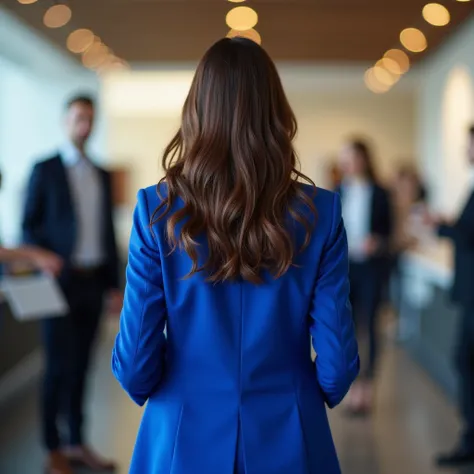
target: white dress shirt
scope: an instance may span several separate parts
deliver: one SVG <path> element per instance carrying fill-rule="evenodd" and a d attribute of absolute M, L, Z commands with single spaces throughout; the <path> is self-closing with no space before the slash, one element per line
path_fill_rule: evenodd
<path fill-rule="evenodd" d="M 364 261 L 366 258 L 364 250 L 364 244 L 366 240 L 370 235 L 371 208 L 373 191 L 372 187 L 369 183 L 362 181 L 348 181 L 343 184 L 342 189 L 343 195 L 342 212 L 347 234 L 350 259 L 354 261 Z"/>
<path fill-rule="evenodd" d="M 101 265 L 105 259 L 103 244 L 103 196 L 101 178 L 98 170 L 87 157 L 82 154 L 71 142 L 61 148 L 61 157 L 66 168 L 77 225 L 77 237 L 72 257 L 72 264 L 82 268 L 87 268 Z"/>

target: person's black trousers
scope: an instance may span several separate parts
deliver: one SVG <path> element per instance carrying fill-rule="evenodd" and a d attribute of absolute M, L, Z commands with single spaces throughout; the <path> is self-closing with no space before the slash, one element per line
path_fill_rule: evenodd
<path fill-rule="evenodd" d="M 474 304 L 462 308 L 461 322 L 458 337 L 458 342 L 456 350 L 456 364 L 459 376 L 459 395 L 460 409 L 464 424 L 464 429 L 462 441 L 463 447 L 469 450 L 474 450 Z"/>
<path fill-rule="evenodd" d="M 378 339 L 377 328 L 378 314 L 380 309 L 387 272 L 385 268 L 379 263 L 371 260 L 363 262 L 351 262 L 349 275 L 351 288 L 350 293 L 350 297 L 361 355 L 361 377 L 370 379 L 374 377 L 378 353 Z"/>
<path fill-rule="evenodd" d="M 70 307 L 70 313 L 67 317 L 43 320 L 42 329 L 45 358 L 45 368 L 42 397 L 42 420 L 43 440 L 46 448 L 51 451 L 58 449 L 63 442 L 73 446 L 82 444 L 83 406 L 87 373 L 93 344 L 103 307 L 103 299 L 105 291 L 102 272 L 98 269 L 94 270 L 73 272 L 63 288 Z M 59 417 L 63 417 L 68 427 L 67 439 L 61 438 L 58 428 Z"/>

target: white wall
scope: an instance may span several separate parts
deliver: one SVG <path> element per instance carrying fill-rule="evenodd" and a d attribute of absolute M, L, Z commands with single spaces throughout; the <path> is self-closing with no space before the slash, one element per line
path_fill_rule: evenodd
<path fill-rule="evenodd" d="M 11 244 L 18 240 L 25 187 L 32 165 L 35 161 L 52 153 L 64 139 L 61 130 L 61 120 L 65 102 L 69 96 L 80 91 L 98 95 L 99 83 L 96 76 L 83 69 L 80 65 L 32 31 L 13 16 L 0 8 L 0 164 L 3 176 L 3 184 L 0 196 L 1 230 L 1 238 L 4 243 Z M 93 147 L 101 157 L 104 150 L 103 121 L 99 116 L 99 130 L 95 137 Z"/>
<path fill-rule="evenodd" d="M 375 95 L 367 91 L 363 83 L 364 67 L 350 67 L 281 65 L 280 69 L 286 90 L 299 122 L 299 132 L 296 143 L 303 170 L 319 184 L 325 185 L 326 160 L 336 154 L 344 139 L 353 135 L 367 136 L 373 139 L 379 168 L 383 176 L 388 176 L 393 165 L 400 160 L 415 160 L 415 109 L 413 89 L 413 81 L 409 80 L 386 95 Z M 108 152 L 113 162 L 132 167 L 132 180 L 130 188 L 130 201 L 134 203 L 134 196 L 138 188 L 155 183 L 161 175 L 161 158 L 163 150 L 176 130 L 179 123 L 180 111 L 192 77 L 192 67 L 183 67 L 175 70 L 163 67 L 159 70 L 117 74 L 108 77 L 103 86 L 104 104 L 108 125 Z"/>
<path fill-rule="evenodd" d="M 419 96 L 417 118 L 419 133 L 417 139 L 419 154 L 424 171 L 430 186 L 432 204 L 441 211 L 451 214 L 455 213 L 465 198 L 469 177 L 471 173 L 466 158 L 467 136 L 467 128 L 474 120 L 474 16 L 435 53 L 422 63 L 417 72 L 421 78 L 418 94 Z"/>

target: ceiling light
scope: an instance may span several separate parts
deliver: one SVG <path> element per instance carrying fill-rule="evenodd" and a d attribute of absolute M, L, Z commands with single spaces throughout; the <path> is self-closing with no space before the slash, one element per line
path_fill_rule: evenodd
<path fill-rule="evenodd" d="M 257 44 L 261 44 L 262 40 L 261 39 L 261 35 L 254 29 L 249 29 L 251 30 L 242 31 L 230 30 L 228 34 L 227 33 L 227 37 L 232 38 L 237 37 L 241 37 L 249 39 L 257 43 Z"/>
<path fill-rule="evenodd" d="M 386 60 L 382 59 L 377 62 L 373 68 L 373 72 L 378 81 L 384 84 L 390 85 L 391 86 L 398 82 L 401 76 L 400 69 L 397 63 L 393 62 L 398 69 L 398 72 L 393 72 L 389 70 L 386 66 L 387 61 L 390 65 L 390 60 Z"/>
<path fill-rule="evenodd" d="M 379 64 L 386 69 L 386 70 L 395 75 L 399 75 L 403 74 L 402 70 L 398 62 L 393 59 L 388 57 L 384 57 L 376 64 Z"/>
<path fill-rule="evenodd" d="M 94 36 L 93 32 L 87 29 L 79 29 L 72 32 L 68 37 L 67 42 L 67 46 L 70 51 L 74 53 L 81 53 L 85 51 L 93 44 L 94 40 Z"/>
<path fill-rule="evenodd" d="M 459 2 L 468 2 L 471 0 L 456 0 Z"/>
<path fill-rule="evenodd" d="M 407 54 L 403 51 L 399 49 L 391 49 L 385 53 L 383 60 L 385 68 L 391 72 L 397 73 L 396 71 L 392 71 L 391 66 L 393 62 L 397 63 L 401 74 L 405 73 L 409 70 L 410 64 L 410 60 Z"/>
<path fill-rule="evenodd" d="M 242 3 L 246 1 L 247 0 L 228 0 L 229 2 L 234 3 Z"/>
<path fill-rule="evenodd" d="M 243 7 L 236 7 L 229 11 L 226 17 L 226 22 L 229 27 L 234 30 L 240 31 L 244 31 L 252 29 L 256 25 L 258 21 L 258 16 L 256 12 L 251 8 L 242 6 Z"/>
<path fill-rule="evenodd" d="M 377 79 L 374 72 L 374 68 L 371 68 L 366 71 L 364 78 L 365 83 L 368 89 L 375 93 L 379 93 L 378 94 L 386 92 L 390 89 L 390 86 L 382 83 Z"/>
<path fill-rule="evenodd" d="M 26 5 L 35 3 L 39 0 L 18 0 L 19 3 L 22 4 Z"/>
<path fill-rule="evenodd" d="M 408 50 L 412 52 L 418 53 L 424 51 L 427 47 L 427 41 L 425 36 L 422 31 L 416 28 L 406 28 L 401 32 L 400 36 L 400 40 L 403 46 Z"/>
<path fill-rule="evenodd" d="M 447 25 L 450 21 L 450 13 L 446 7 L 438 3 L 430 3 L 425 5 L 422 12 L 424 19 L 429 23 L 434 26 L 443 26 Z"/>
<path fill-rule="evenodd" d="M 110 53 L 110 51 L 108 47 L 102 43 L 95 42 L 82 54 L 82 62 L 85 67 L 92 69 L 94 69 L 102 65 L 107 59 Z"/>
<path fill-rule="evenodd" d="M 66 5 L 62 4 L 58 4 L 52 6 L 46 11 L 43 20 L 46 27 L 53 28 L 59 28 L 65 25 L 70 21 L 72 14 L 71 9 Z"/>
<path fill-rule="evenodd" d="M 379 66 L 381 65 L 376 64 L 372 69 L 372 73 L 377 82 L 385 86 L 391 87 L 394 83 L 398 81 L 399 76 L 395 76 L 393 75 L 383 67 Z"/>

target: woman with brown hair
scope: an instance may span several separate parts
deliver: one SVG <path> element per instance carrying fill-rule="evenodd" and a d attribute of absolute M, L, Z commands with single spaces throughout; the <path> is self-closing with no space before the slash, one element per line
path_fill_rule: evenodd
<path fill-rule="evenodd" d="M 349 301 L 347 244 L 339 199 L 335 194 L 317 189 L 298 169 L 293 143 L 297 123 L 284 93 L 275 65 L 261 47 L 245 38 L 223 39 L 210 48 L 200 63 L 182 112 L 181 127 L 164 154 L 165 177 L 159 185 L 139 192 L 131 236 L 124 306 L 112 360 L 114 374 L 137 405 L 148 403 L 138 437 L 130 470 L 131 474 L 221 474 L 225 473 L 306 474 L 336 474 L 340 472 L 324 405 L 337 406 L 358 374 L 358 356 Z M 310 335 L 317 355 L 315 364 L 310 358 Z"/>
<path fill-rule="evenodd" d="M 354 386 L 348 399 L 348 407 L 353 414 L 365 414 L 371 410 L 373 402 L 373 383 L 378 355 L 377 317 L 381 306 L 383 292 L 388 281 L 390 269 L 390 250 L 392 230 L 392 215 L 389 194 L 378 182 L 370 146 L 363 140 L 352 140 L 345 145 L 341 153 L 340 162 L 343 173 L 343 180 L 339 190 L 342 200 L 342 212 L 347 230 L 349 250 L 351 297 L 354 317 L 363 352 L 361 356 L 361 377 Z"/>

